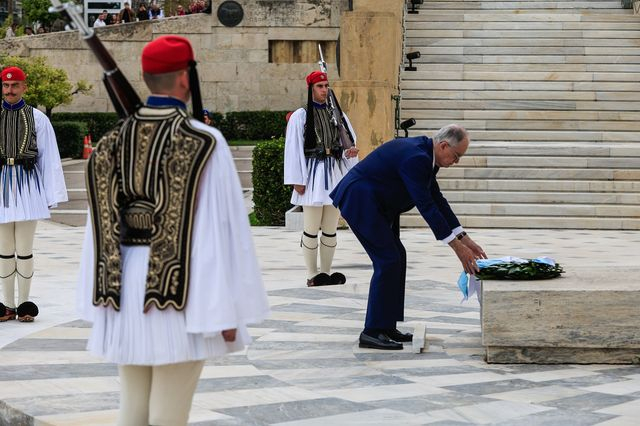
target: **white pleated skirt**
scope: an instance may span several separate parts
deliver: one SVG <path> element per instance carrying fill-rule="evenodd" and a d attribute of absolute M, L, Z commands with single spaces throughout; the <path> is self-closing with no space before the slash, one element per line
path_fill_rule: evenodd
<path fill-rule="evenodd" d="M 50 214 L 46 199 L 45 190 L 42 184 L 42 178 L 37 168 L 27 172 L 20 165 L 14 166 L 4 165 L 0 174 L 0 223 L 48 219 Z"/>
<path fill-rule="evenodd" d="M 300 194 L 294 190 L 292 191 L 291 204 L 301 206 L 314 206 L 331 205 L 332 201 L 329 195 L 344 176 L 357 161 L 357 157 L 350 159 L 344 158 L 337 162 L 334 157 L 332 157 L 322 160 L 307 159 L 307 181 L 304 194 Z"/>
<path fill-rule="evenodd" d="M 220 332 L 209 334 L 195 333 L 186 333 L 185 313 L 170 308 L 160 311 L 154 307 L 146 313 L 143 312 L 146 280 L 149 258 L 149 246 L 121 246 L 123 268 L 121 302 L 119 312 L 111 307 L 96 309 L 93 325 L 87 348 L 93 354 L 110 362 L 123 365 L 163 365 L 204 359 L 224 355 L 228 353 L 242 350 L 252 341 L 245 326 L 238 329 L 235 342 L 225 342 Z"/>

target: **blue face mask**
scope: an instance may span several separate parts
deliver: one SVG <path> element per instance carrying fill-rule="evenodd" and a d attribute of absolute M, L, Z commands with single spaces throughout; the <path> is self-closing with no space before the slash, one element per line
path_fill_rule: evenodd
<path fill-rule="evenodd" d="M 464 270 L 460 275 L 458 279 L 457 284 L 463 296 L 461 303 L 468 300 L 467 299 L 475 294 L 479 302 L 481 302 L 481 281 L 477 279 L 474 275 L 469 276 Z"/>

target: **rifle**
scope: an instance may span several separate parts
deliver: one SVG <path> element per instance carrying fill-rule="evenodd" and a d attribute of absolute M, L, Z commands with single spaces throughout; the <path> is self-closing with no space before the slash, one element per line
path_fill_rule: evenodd
<path fill-rule="evenodd" d="M 87 44 L 98 60 L 104 71 L 103 79 L 107 92 L 116 111 L 120 118 L 124 118 L 134 113 L 142 104 L 140 98 L 124 75 L 118 67 L 115 61 L 94 31 L 85 24 L 80 14 L 80 6 L 70 2 L 62 4 L 59 0 L 50 0 L 52 5 L 49 9 L 49 12 L 66 14 L 71 20 Z"/>
<path fill-rule="evenodd" d="M 344 150 L 348 150 L 354 146 L 354 141 L 350 131 L 346 128 L 340 107 L 333 91 L 329 86 L 328 90 L 327 101 L 327 105 L 331 123 L 337 128 L 341 144 Z M 327 74 L 327 65 L 324 59 L 322 49 L 320 44 L 318 44 L 320 59 L 319 63 L 320 69 L 323 73 Z"/>

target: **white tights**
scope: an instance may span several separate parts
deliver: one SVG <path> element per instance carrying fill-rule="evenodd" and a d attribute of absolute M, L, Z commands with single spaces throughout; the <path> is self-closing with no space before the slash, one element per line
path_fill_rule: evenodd
<path fill-rule="evenodd" d="M 32 250 L 37 221 L 19 221 L 0 224 L 0 282 L 3 288 L 4 303 L 8 308 L 16 308 L 15 297 L 15 277 L 17 276 L 19 290 L 18 299 L 18 306 L 29 299 L 31 280 L 34 270 Z"/>
<path fill-rule="evenodd" d="M 145 426 L 149 425 L 158 426 L 178 426 L 187 425 L 190 410 L 194 393 L 204 364 L 204 360 L 156 366 L 118 365 L 121 385 L 120 406 L 118 417 L 118 426 Z"/>
<path fill-rule="evenodd" d="M 307 270 L 307 279 L 312 278 L 318 274 L 318 245 L 320 245 L 320 271 L 329 274 L 330 272 L 337 242 L 336 232 L 339 216 L 339 210 L 332 205 L 325 205 L 323 206 L 303 206 L 304 231 L 301 242 L 304 257 Z M 317 237 L 320 230 L 322 230 L 319 242 Z"/>

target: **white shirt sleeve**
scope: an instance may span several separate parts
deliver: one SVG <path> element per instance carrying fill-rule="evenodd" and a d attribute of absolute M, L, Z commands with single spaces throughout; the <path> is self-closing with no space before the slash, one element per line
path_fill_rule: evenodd
<path fill-rule="evenodd" d="M 68 201 L 68 197 L 64 177 L 62 166 L 54 130 L 49 120 L 44 113 L 34 108 L 34 118 L 35 122 L 38 153 L 37 158 L 37 166 L 41 173 L 44 191 L 48 207 L 56 207 L 58 203 Z"/>
<path fill-rule="evenodd" d="M 304 154 L 304 131 L 306 120 L 306 111 L 302 108 L 300 108 L 291 115 L 287 126 L 285 140 L 284 165 L 284 185 L 306 185 L 308 179 L 307 172 L 306 162 Z"/>
<path fill-rule="evenodd" d="M 352 136 L 353 136 L 353 140 L 354 146 L 357 146 L 357 136 L 346 114 L 343 111 L 343 116 L 347 124 L 349 131 L 350 131 Z"/>

